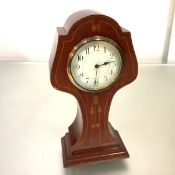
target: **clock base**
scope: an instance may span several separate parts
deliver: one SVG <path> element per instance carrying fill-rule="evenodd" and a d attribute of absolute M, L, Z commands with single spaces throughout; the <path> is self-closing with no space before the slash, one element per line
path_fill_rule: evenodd
<path fill-rule="evenodd" d="M 69 133 L 65 133 L 67 134 L 65 136 L 61 138 L 62 148 L 63 161 L 64 167 L 74 166 L 75 165 L 88 163 L 93 162 L 102 161 L 112 159 L 120 159 L 129 158 L 129 155 L 121 138 L 118 132 L 118 131 L 115 130 L 115 133 L 119 142 L 117 145 L 99 148 L 96 148 L 79 153 L 72 153 L 71 151 L 71 147 Z"/>

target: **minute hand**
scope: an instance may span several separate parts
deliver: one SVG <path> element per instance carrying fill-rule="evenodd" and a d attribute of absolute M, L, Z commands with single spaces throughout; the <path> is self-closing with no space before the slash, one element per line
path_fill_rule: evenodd
<path fill-rule="evenodd" d="M 98 65 L 100 64 L 96 64 L 95 67 L 95 68 L 99 68 L 101 66 L 106 65 L 113 62 L 117 62 L 115 61 L 110 61 L 106 62 L 103 62 L 105 63 Z"/>
<path fill-rule="evenodd" d="M 108 63 L 117 62 L 115 61 L 107 61 L 109 62 L 105 62 L 99 66 L 110 64 Z"/>

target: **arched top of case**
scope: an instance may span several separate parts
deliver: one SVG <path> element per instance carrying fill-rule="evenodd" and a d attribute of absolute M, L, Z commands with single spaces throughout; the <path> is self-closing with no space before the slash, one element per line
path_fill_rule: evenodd
<path fill-rule="evenodd" d="M 111 89 L 111 91 L 116 92 L 117 90 L 133 81 L 136 78 L 138 70 L 136 57 L 133 46 L 130 32 L 123 28 L 112 18 L 95 11 L 89 10 L 82 10 L 84 11 L 79 11 L 71 15 L 66 21 L 64 27 L 57 27 L 57 33 L 55 39 L 55 43 L 51 54 L 50 63 L 50 77 L 52 85 L 57 89 L 71 93 L 75 95 L 77 93 L 82 93 L 77 89 L 72 84 L 67 74 L 67 66 L 69 55 L 74 47 L 79 43 L 86 38 L 96 36 L 102 36 L 111 39 L 119 45 L 123 52 L 123 63 L 122 68 L 121 75 L 118 81 L 114 84 L 114 88 Z"/>

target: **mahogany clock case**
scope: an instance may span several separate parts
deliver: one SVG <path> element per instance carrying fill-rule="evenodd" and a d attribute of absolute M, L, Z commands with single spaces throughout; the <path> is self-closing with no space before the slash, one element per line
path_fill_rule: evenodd
<path fill-rule="evenodd" d="M 111 125 L 108 121 L 108 116 L 111 102 L 114 95 L 119 89 L 133 81 L 137 75 L 137 62 L 131 38 L 130 32 L 121 27 L 115 20 L 109 17 L 90 10 L 84 10 L 73 14 L 67 20 L 64 26 L 57 28 L 57 33 L 55 39 L 55 43 L 51 54 L 50 63 L 50 78 L 52 86 L 58 90 L 72 94 L 77 100 L 78 104 L 76 117 L 73 123 L 69 126 L 69 130 L 61 140 L 62 144 L 63 162 L 65 167 L 91 162 L 117 158 L 127 158 L 129 155 L 119 134 Z M 119 78 L 108 88 L 101 91 L 93 92 L 85 91 L 76 87 L 71 81 L 67 73 L 68 59 L 71 52 L 76 45 L 86 38 L 93 37 L 95 36 L 100 36 L 108 38 L 117 43 L 122 50 L 123 55 L 122 66 Z M 57 117 L 63 117 L 62 115 Z"/>

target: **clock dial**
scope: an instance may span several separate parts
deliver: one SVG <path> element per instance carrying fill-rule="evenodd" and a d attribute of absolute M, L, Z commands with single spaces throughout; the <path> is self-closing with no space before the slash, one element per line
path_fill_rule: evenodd
<path fill-rule="evenodd" d="M 122 61 L 121 50 L 117 44 L 113 41 L 107 38 L 103 37 L 93 37 L 84 40 L 75 47 L 70 55 L 70 57 L 68 67 L 68 73 L 71 80 L 75 85 L 82 89 L 88 90 L 91 91 L 95 91 L 104 89 L 108 87 L 116 81 L 120 73 L 122 65 Z"/>

